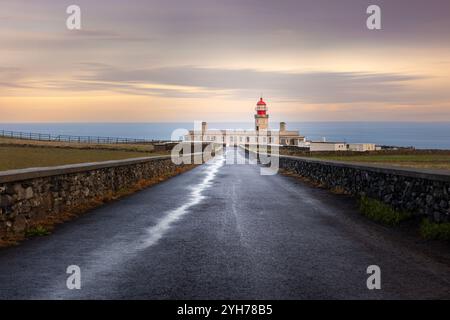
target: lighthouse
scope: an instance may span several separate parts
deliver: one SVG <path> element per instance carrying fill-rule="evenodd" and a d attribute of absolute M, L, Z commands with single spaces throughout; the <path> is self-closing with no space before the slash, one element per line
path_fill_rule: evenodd
<path fill-rule="evenodd" d="M 255 129 L 246 130 L 240 129 L 234 130 L 208 129 L 206 121 L 202 123 L 202 127 L 194 130 L 190 130 L 188 135 L 185 136 L 185 141 L 216 143 L 223 144 L 230 146 L 235 146 L 249 144 L 255 144 L 284 145 L 297 146 L 301 143 L 306 143 L 305 137 L 300 135 L 298 131 L 291 130 L 287 130 L 285 122 L 280 122 L 280 130 L 269 130 L 269 118 L 267 105 L 262 96 L 257 102 L 254 116 L 255 120 Z"/>
<path fill-rule="evenodd" d="M 261 130 L 268 130 L 268 121 L 269 117 L 267 113 L 267 106 L 262 97 L 261 97 L 257 104 L 256 108 L 255 121 L 255 129 L 257 132 Z"/>

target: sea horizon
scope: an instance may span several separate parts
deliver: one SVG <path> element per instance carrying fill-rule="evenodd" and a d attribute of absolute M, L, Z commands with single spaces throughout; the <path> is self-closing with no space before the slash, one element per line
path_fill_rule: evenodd
<path fill-rule="evenodd" d="M 374 143 L 378 145 L 385 145 L 403 147 L 414 147 L 420 149 L 450 149 L 450 122 L 419 122 L 397 121 L 367 121 L 363 122 L 345 121 L 314 121 L 296 122 L 287 122 L 287 130 L 297 130 L 309 140 L 315 141 L 325 139 L 329 141 L 335 141 L 353 143 Z M 181 129 L 191 130 L 194 126 L 194 122 L 174 122 L 18 122 L 0 123 L 0 130 L 16 131 L 49 134 L 114 137 L 144 139 L 164 140 L 175 139 L 172 135 L 174 130 Z M 252 129 L 254 124 L 250 122 L 208 122 L 208 128 L 213 129 Z M 272 122 L 271 129 L 278 129 L 278 122 Z"/>

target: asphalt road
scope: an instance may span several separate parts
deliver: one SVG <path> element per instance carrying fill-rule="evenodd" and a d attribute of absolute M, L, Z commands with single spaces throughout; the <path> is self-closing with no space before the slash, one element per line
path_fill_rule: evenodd
<path fill-rule="evenodd" d="M 421 242 L 399 231 L 380 226 L 361 217 L 350 199 L 308 186 L 294 178 L 279 175 L 262 177 L 257 165 L 228 165 L 220 157 L 209 163 L 138 193 L 106 205 L 59 227 L 50 236 L 32 239 L 17 246 L 0 250 L 0 299 L 41 299 L 300 299 L 415 299 L 450 298 L 450 255 L 448 247 Z M 77 264 L 81 270 L 81 290 L 69 290 L 66 286 L 66 267 Z M 378 265 L 381 269 L 381 290 L 367 290 L 368 265 Z"/>

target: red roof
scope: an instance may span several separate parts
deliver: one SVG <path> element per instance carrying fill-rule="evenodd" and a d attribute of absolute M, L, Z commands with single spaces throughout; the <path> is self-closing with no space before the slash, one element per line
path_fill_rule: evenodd
<path fill-rule="evenodd" d="M 264 103 L 262 96 L 260 99 L 260 102 L 259 100 L 257 104 L 258 106 L 261 105 L 266 105 L 265 101 Z"/>

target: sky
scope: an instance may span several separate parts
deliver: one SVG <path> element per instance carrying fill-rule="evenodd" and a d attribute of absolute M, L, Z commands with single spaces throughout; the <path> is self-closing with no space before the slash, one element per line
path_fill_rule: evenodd
<path fill-rule="evenodd" d="M 450 121 L 450 1 L 446 0 L 150 0 L 53 0 L 0 0 L 0 122 L 140 122 L 231 121 L 252 122 L 255 105 L 262 94 L 267 102 L 272 121 Z M 66 8 L 74 3 L 81 8 L 81 30 L 68 30 L 66 26 Z M 382 30 L 368 30 L 366 8 L 373 3 L 381 7 Z"/>

